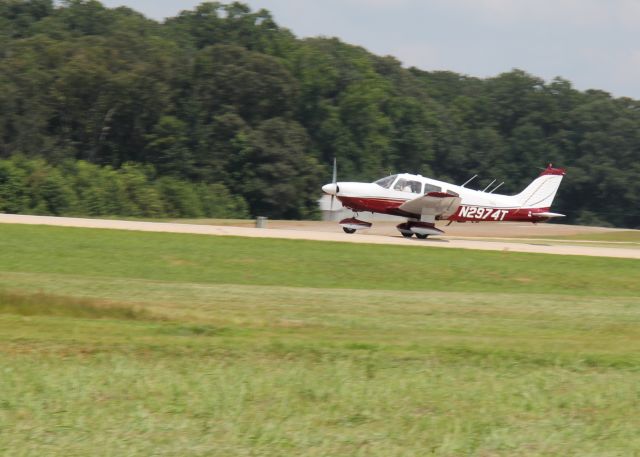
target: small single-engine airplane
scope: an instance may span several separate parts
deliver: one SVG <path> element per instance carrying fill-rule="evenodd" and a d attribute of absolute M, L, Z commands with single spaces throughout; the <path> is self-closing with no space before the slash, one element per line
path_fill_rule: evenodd
<path fill-rule="evenodd" d="M 502 183 L 487 192 L 495 180 L 482 191 L 474 190 L 465 187 L 476 175 L 460 186 L 413 174 L 397 174 L 386 177 L 372 183 L 348 182 L 337 182 L 336 163 L 334 158 L 333 182 L 322 187 L 323 191 L 331 196 L 331 209 L 335 197 L 341 201 L 342 205 L 354 211 L 355 216 L 338 222 L 346 233 L 353 233 L 357 230 L 370 228 L 372 223 L 356 219 L 359 212 L 380 213 L 405 217 L 407 221 L 396 226 L 404 237 L 416 236 L 423 239 L 431 235 L 437 235 L 445 233 L 434 225 L 436 220 L 443 220 L 462 222 L 501 221 L 542 222 L 565 215 L 551 212 L 550 208 L 565 172 L 563 168 L 553 168 L 551 164 L 530 184 L 521 193 L 514 195 L 503 195 L 493 193 Z"/>

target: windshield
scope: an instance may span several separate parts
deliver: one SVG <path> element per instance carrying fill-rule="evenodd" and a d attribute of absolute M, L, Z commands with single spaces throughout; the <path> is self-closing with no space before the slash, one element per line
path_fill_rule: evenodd
<path fill-rule="evenodd" d="M 374 183 L 384 188 L 390 188 L 390 187 L 396 179 L 397 175 L 392 175 L 387 177 L 386 177 L 376 181 Z"/>

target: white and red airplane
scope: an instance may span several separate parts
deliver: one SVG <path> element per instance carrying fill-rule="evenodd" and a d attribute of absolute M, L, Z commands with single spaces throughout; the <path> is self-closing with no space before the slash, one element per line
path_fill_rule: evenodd
<path fill-rule="evenodd" d="M 515 195 L 503 195 L 493 193 L 502 183 L 487 192 L 493 182 L 482 191 L 474 190 L 465 187 L 475 176 L 460 186 L 413 174 L 397 174 L 386 177 L 372 183 L 348 182 L 336 182 L 336 164 L 334 159 L 333 182 L 322 187 L 323 191 L 331 196 L 332 208 L 334 196 L 345 206 L 355 212 L 354 217 L 341 220 L 339 223 L 346 233 L 353 233 L 357 230 L 370 228 L 372 223 L 356 219 L 359 212 L 380 213 L 405 217 L 407 221 L 398 225 L 397 229 L 406 237 L 416 236 L 423 239 L 431 235 L 439 235 L 445 233 L 434 225 L 436 221 L 443 220 L 462 222 L 501 221 L 542 222 L 565 215 L 549 211 L 565 172 L 563 168 L 553 168 L 551 164 L 530 184 L 521 192 Z"/>

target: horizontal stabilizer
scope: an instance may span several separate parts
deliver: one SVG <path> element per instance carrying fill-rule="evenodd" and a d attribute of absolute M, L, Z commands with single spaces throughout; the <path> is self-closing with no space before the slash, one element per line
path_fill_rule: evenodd
<path fill-rule="evenodd" d="M 567 217 L 563 214 L 550 212 L 543 212 L 541 213 L 535 213 L 535 216 L 539 217 L 552 218 L 563 217 Z"/>

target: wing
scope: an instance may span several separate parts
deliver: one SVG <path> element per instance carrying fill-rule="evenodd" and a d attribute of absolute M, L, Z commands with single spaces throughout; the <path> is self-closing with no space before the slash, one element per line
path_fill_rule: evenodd
<path fill-rule="evenodd" d="M 445 219 L 454 214 L 460 205 L 461 199 L 457 194 L 451 192 L 447 193 L 439 192 L 429 192 L 429 193 L 404 203 L 398 209 L 411 213 L 426 216 L 438 217 Z"/>

